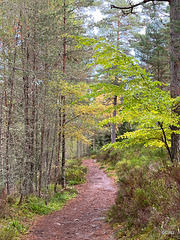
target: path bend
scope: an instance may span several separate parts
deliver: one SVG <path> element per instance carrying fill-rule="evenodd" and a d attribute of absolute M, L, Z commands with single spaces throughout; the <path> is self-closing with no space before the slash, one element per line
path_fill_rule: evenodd
<path fill-rule="evenodd" d="M 88 167 L 87 182 L 77 187 L 79 192 L 78 196 L 74 199 L 69 201 L 62 209 L 50 215 L 41 217 L 31 229 L 29 234 L 26 238 L 26 240 L 94 240 L 112 240 L 114 239 L 112 230 L 109 225 L 109 224 L 104 221 L 106 212 L 115 201 L 116 193 L 117 191 L 116 186 L 112 179 L 108 178 L 106 174 L 101 170 L 99 168 L 95 160 L 91 159 L 83 160 L 83 165 Z"/>

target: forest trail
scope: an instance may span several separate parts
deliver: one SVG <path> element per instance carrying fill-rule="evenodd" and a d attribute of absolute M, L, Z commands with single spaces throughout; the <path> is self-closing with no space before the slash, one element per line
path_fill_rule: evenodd
<path fill-rule="evenodd" d="M 116 186 L 112 180 L 101 170 L 100 170 L 94 159 L 83 160 L 83 165 L 87 166 L 89 170 L 87 176 L 87 182 L 77 187 L 79 194 L 75 199 L 69 201 L 65 207 L 61 210 L 50 215 L 41 217 L 32 228 L 29 235 L 24 239 L 29 240 L 72 240 L 114 240 L 113 232 L 108 223 L 104 221 L 106 212 L 113 203 L 114 203 L 117 190 Z"/>

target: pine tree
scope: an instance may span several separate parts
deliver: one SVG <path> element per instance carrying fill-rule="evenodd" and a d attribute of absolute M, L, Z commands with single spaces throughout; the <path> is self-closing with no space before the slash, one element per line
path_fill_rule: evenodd
<path fill-rule="evenodd" d="M 169 83 L 170 81 L 169 70 L 169 25 L 167 22 L 163 22 L 163 20 L 159 18 L 156 18 L 147 26 L 145 34 L 137 34 L 135 35 L 135 39 L 136 40 L 132 41 L 132 46 L 134 47 L 135 51 L 135 55 L 142 63 L 146 70 L 152 74 L 153 74 L 153 79 L 165 83 Z"/>

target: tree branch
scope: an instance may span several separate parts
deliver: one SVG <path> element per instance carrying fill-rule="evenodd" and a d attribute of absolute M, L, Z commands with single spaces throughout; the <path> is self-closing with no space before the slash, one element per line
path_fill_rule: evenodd
<path fill-rule="evenodd" d="M 73 121 L 73 120 L 82 116 L 88 116 L 90 114 L 86 113 L 88 114 L 80 114 L 76 116 L 65 122 L 65 125 L 68 124 L 68 123 Z"/>
<path fill-rule="evenodd" d="M 130 11 L 126 12 L 123 11 L 124 14 L 133 13 L 133 9 L 136 7 L 147 3 L 150 2 L 154 3 L 156 0 L 145 0 L 143 1 L 133 5 L 131 3 L 130 6 L 126 7 L 120 7 L 113 5 L 111 5 L 111 9 L 115 8 L 116 9 L 124 10 L 128 10 Z M 169 2 L 169 0 L 157 0 L 157 2 Z"/>
<path fill-rule="evenodd" d="M 158 121 L 158 124 L 162 131 L 164 139 L 163 142 L 164 142 L 169 155 L 171 161 L 173 164 L 173 160 L 172 156 L 171 151 L 168 145 L 165 130 L 164 132 L 163 124 Z"/>

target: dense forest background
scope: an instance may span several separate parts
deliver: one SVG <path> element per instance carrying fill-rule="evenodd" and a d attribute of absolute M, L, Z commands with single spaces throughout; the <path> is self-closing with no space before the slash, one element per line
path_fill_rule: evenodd
<path fill-rule="evenodd" d="M 113 0 L 109 1 L 55 0 L 15 0 L 11 1 L 1 0 L 0 31 L 0 188 L 2 203 L 1 208 L 5 207 L 8 196 L 16 196 L 20 205 L 32 195 L 44 199 L 47 205 L 51 191 L 55 193 L 69 185 L 84 181 L 85 170 L 77 159 L 92 155 L 97 158 L 112 170 L 117 168 L 118 181 L 124 192 L 120 194 L 117 200 L 117 205 L 110 214 L 114 223 L 130 219 L 118 236 L 123 236 L 123 231 L 131 229 L 131 234 L 138 234 L 142 225 L 146 224 L 147 232 L 156 232 L 153 227 L 158 218 L 161 226 L 175 232 L 178 219 L 177 213 L 179 197 L 179 144 L 179 95 L 172 92 L 172 70 L 170 66 L 172 52 L 170 34 L 172 27 L 170 20 L 170 6 L 166 2 L 158 1 L 154 4 L 150 2 L 137 8 L 137 14 L 131 14 L 109 6 L 130 6 L 124 1 Z M 152 191 L 148 188 L 146 182 L 152 187 Z M 128 200 L 134 197 L 133 204 Z M 4 211 L 1 217 L 7 216 Z M 159 173 L 159 181 L 155 178 Z M 138 209 L 139 215 L 134 214 Z M 130 204 L 129 210 L 126 201 Z M 78 162 L 78 168 L 74 165 Z"/>

